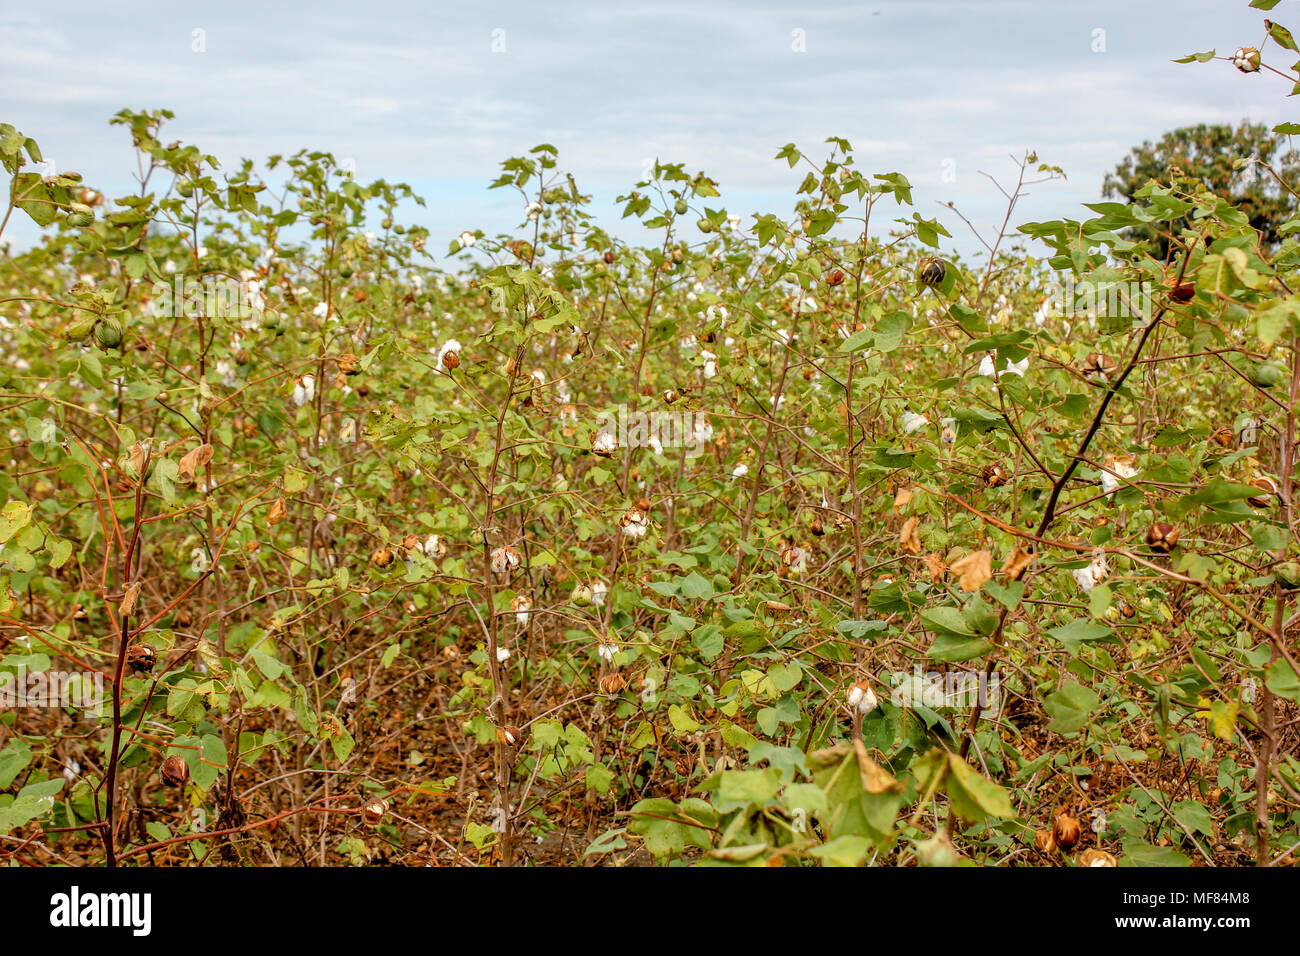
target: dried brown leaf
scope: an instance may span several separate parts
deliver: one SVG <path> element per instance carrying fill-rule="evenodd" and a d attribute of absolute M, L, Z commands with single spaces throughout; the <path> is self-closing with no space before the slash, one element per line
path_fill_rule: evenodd
<path fill-rule="evenodd" d="M 921 554 L 924 549 L 919 538 L 917 531 L 920 521 L 919 517 L 914 516 L 907 519 L 903 526 L 899 538 L 899 542 L 904 551 L 910 554 L 917 555 Z"/>
<path fill-rule="evenodd" d="M 950 569 L 953 574 L 958 576 L 959 584 L 962 590 L 968 592 L 976 591 L 992 578 L 991 553 L 985 549 L 967 555 L 951 565 Z"/>
<path fill-rule="evenodd" d="M 1034 553 L 1015 549 L 1006 559 L 1001 569 L 1001 573 L 1010 581 L 1018 581 L 1026 569 L 1032 564 L 1036 557 Z"/>
<path fill-rule="evenodd" d="M 137 581 L 128 587 L 122 600 L 119 605 L 118 612 L 121 617 L 127 617 L 134 613 L 135 608 L 141 588 L 141 582 Z"/>
<path fill-rule="evenodd" d="M 197 470 L 207 464 L 213 457 L 213 448 L 210 444 L 204 443 L 182 457 L 178 465 L 177 481 L 181 483 L 192 483 L 195 479 Z"/>
<path fill-rule="evenodd" d="M 856 754 L 862 787 L 869 793 L 878 794 L 889 792 L 899 792 L 903 791 L 903 785 L 892 776 L 889 772 L 870 757 L 861 739 L 854 739 L 853 744 Z"/>
<path fill-rule="evenodd" d="M 269 524 L 273 525 L 287 517 L 287 509 L 284 497 L 280 496 L 272 504 L 267 514 L 267 520 Z"/>

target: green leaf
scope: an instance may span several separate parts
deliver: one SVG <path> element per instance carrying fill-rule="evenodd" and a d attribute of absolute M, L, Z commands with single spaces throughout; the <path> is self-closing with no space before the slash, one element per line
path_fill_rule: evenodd
<path fill-rule="evenodd" d="M 705 600 L 713 597 L 716 593 L 710 580 L 696 572 L 693 572 L 677 582 L 680 595 L 684 598 L 690 600 Z"/>
<path fill-rule="evenodd" d="M 1175 804 L 1170 808 L 1172 813 L 1188 830 L 1197 831 L 1207 836 L 1214 837 L 1214 826 L 1212 818 L 1207 808 L 1201 803 L 1190 800 L 1185 800 Z"/>
<path fill-rule="evenodd" d="M 911 319 L 908 314 L 901 312 L 893 312 L 883 317 L 876 325 L 874 332 L 874 347 L 882 352 L 890 352 L 899 347 L 911 323 Z"/>
<path fill-rule="evenodd" d="M 674 801 L 664 798 L 650 798 L 639 802 L 631 808 L 628 830 L 632 833 L 642 836 L 647 850 L 657 858 L 680 854 L 686 846 L 685 825 L 677 820 L 678 808 Z"/>
<path fill-rule="evenodd" d="M 1112 636 L 1112 628 L 1091 622 L 1084 618 L 1078 618 L 1065 625 L 1049 630 L 1048 635 L 1060 640 L 1072 654 L 1078 654 L 1081 643 L 1098 641 Z"/>
<path fill-rule="evenodd" d="M 1281 697 L 1300 702 L 1300 679 L 1297 675 L 1295 670 L 1285 658 L 1280 658 L 1266 670 L 1265 681 L 1266 685 L 1271 692 Z"/>
<path fill-rule="evenodd" d="M 1267 23 L 1269 33 L 1273 40 L 1286 49 L 1295 52 L 1297 51 L 1297 45 L 1290 31 L 1283 26 L 1275 22 L 1269 21 Z"/>
<path fill-rule="evenodd" d="M 810 854 L 821 859 L 829 866 L 842 867 L 857 867 L 862 864 L 871 848 L 871 843 L 864 837 L 853 835 L 843 835 L 808 851 Z"/>
<path fill-rule="evenodd" d="M 668 713 L 669 719 L 675 731 L 679 734 L 695 733 L 700 728 L 700 724 L 691 716 L 690 712 L 678 704 L 671 704 Z"/>
<path fill-rule="evenodd" d="M 21 738 L 14 738 L 4 750 L 0 752 L 0 790 L 7 789 L 14 781 L 22 770 L 31 762 L 33 756 L 30 746 Z"/>
<path fill-rule="evenodd" d="M 22 501 L 9 501 L 0 511 L 0 544 L 8 541 L 19 531 L 28 525 L 31 515 L 32 505 Z"/>
<path fill-rule="evenodd" d="M 990 816 L 1011 819 L 1016 815 L 1007 793 L 1003 788 L 982 776 L 956 754 L 948 754 L 949 775 L 946 790 L 956 813 L 969 822 L 978 822 Z"/>
<path fill-rule="evenodd" d="M 1047 729 L 1055 733 L 1066 734 L 1077 732 L 1087 724 L 1089 716 L 1101 699 L 1096 692 L 1073 681 L 1065 681 L 1060 689 L 1047 696 L 1044 701 L 1044 709 L 1053 719 L 1049 724 Z"/>
<path fill-rule="evenodd" d="M 927 628 L 938 633 L 946 633 L 962 637 L 971 637 L 978 636 L 970 628 L 963 614 L 959 609 L 949 606 L 940 606 L 923 610 L 920 614 L 920 618 Z"/>
<path fill-rule="evenodd" d="M 65 782 L 61 777 L 25 786 L 10 805 L 0 808 L 0 834 L 6 833 L 31 821 L 52 812 L 55 805 L 54 796 L 60 792 Z"/>
<path fill-rule="evenodd" d="M 992 649 L 992 645 L 988 640 L 978 637 L 965 638 L 950 634 L 939 634 L 933 642 L 927 652 L 928 656 L 935 660 L 950 663 L 956 663 L 980 657 L 989 653 Z"/>
<path fill-rule="evenodd" d="M 1157 847 L 1136 839 L 1130 839 L 1123 842 L 1123 852 L 1119 863 L 1120 867 L 1187 867 L 1191 865 L 1190 861 L 1183 855 L 1170 847 Z"/>

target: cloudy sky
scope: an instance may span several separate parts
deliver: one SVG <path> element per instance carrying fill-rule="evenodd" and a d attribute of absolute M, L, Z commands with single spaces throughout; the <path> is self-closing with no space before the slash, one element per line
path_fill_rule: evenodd
<path fill-rule="evenodd" d="M 128 14 L 105 3 L 6 4 L 0 14 L 0 117 L 39 141 L 47 157 L 109 191 L 129 189 L 133 165 L 128 138 L 106 120 L 121 107 L 175 110 L 169 137 L 196 144 L 228 163 L 311 147 L 354 160 L 358 177 L 408 181 L 430 204 L 406 217 L 429 226 L 442 244 L 465 228 L 510 229 L 522 214 L 506 191 L 485 191 L 501 160 L 545 141 L 555 144 L 606 226 L 635 242 L 639 227 L 619 223 L 614 198 L 640 178 L 649 159 L 681 162 L 718 180 L 729 212 L 787 211 L 801 173 L 772 158 L 782 144 L 793 141 L 818 156 L 828 135 L 847 137 L 867 171 L 901 171 L 913 182 L 918 210 L 948 223 L 959 251 L 974 251 L 974 239 L 938 203 L 953 200 L 967 215 L 996 232 L 1002 200 L 982 171 L 1003 179 L 1014 175 L 1010 156 L 1031 148 L 1067 172 L 1069 181 L 1042 185 L 1018 209 L 1012 222 L 1080 215 L 1079 203 L 1097 199 L 1102 177 L 1132 146 L 1182 124 L 1296 119 L 1282 79 L 1240 74 L 1224 63 L 1180 65 L 1169 61 L 1190 52 L 1262 44 L 1263 16 L 1240 0 L 874 0 L 863 3 L 695 0 L 678 2 L 454 3 L 413 0 L 297 4 L 136 0 Z M 9 226 L 15 241 L 27 245 L 37 233 L 27 221 Z M 1286 24 L 1289 3 L 1274 12 Z"/>

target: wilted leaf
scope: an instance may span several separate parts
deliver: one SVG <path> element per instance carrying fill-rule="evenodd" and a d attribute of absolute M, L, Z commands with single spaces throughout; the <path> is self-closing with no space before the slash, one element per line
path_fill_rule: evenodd
<path fill-rule="evenodd" d="M 952 564 L 949 570 L 957 577 L 962 590 L 968 592 L 976 591 L 992 578 L 991 560 L 991 553 L 985 549 L 967 555 Z"/>
<path fill-rule="evenodd" d="M 905 522 L 899 537 L 899 542 L 905 552 L 915 555 L 920 555 L 924 550 L 919 538 L 917 530 L 920 521 L 919 517 L 913 516 Z"/>

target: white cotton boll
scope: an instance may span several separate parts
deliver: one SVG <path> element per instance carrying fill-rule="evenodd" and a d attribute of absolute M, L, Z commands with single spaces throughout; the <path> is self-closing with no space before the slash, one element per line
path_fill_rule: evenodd
<path fill-rule="evenodd" d="M 302 407 L 314 400 L 315 393 L 315 381 L 313 376 L 309 375 L 305 375 L 296 382 L 293 391 L 293 398 L 294 404 L 298 407 Z"/>
<path fill-rule="evenodd" d="M 654 454 L 658 455 L 662 455 L 664 451 L 662 443 L 657 435 L 651 435 L 647 443 L 647 444 Z"/>
<path fill-rule="evenodd" d="M 733 469 L 732 474 L 733 478 L 743 478 L 748 474 L 749 470 L 746 464 L 740 463 Z"/>
<path fill-rule="evenodd" d="M 473 247 L 476 243 L 477 239 L 474 233 L 469 231 L 465 231 L 460 234 L 459 239 L 460 244 L 464 247 Z"/>
<path fill-rule="evenodd" d="M 323 318 L 327 316 L 329 312 L 329 305 L 325 302 L 319 302 L 313 309 L 313 315 L 318 318 Z"/>
<path fill-rule="evenodd" d="M 927 415 L 914 413 L 909 411 L 904 413 L 902 419 L 903 427 L 905 434 L 912 434 L 930 424 Z"/>
<path fill-rule="evenodd" d="M 592 450 L 594 454 L 606 456 L 611 455 L 617 447 L 617 442 L 613 435 L 607 430 L 602 430 L 593 437 L 592 444 Z"/>
<path fill-rule="evenodd" d="M 878 699 L 871 687 L 858 683 L 854 683 L 847 692 L 847 701 L 850 710 L 855 710 L 864 716 L 872 712 L 878 705 Z"/>
<path fill-rule="evenodd" d="M 604 661 L 612 661 L 618 650 L 616 645 L 602 641 L 598 645 L 598 654 Z"/>
<path fill-rule="evenodd" d="M 596 581 L 591 585 L 592 598 L 591 598 L 593 606 L 600 607 L 604 605 L 608 590 L 607 585 L 601 581 Z"/>
<path fill-rule="evenodd" d="M 503 663 L 509 659 L 512 653 L 509 647 L 498 647 L 496 654 L 497 663 Z"/>
<path fill-rule="evenodd" d="M 531 221 L 537 220 L 542 210 L 542 204 L 536 201 L 531 201 L 527 204 L 526 211 L 527 218 Z"/>
<path fill-rule="evenodd" d="M 1138 475 L 1138 469 L 1132 467 L 1125 463 L 1110 458 L 1101 472 L 1101 486 L 1105 497 L 1109 500 L 1124 481 Z"/>
<path fill-rule="evenodd" d="M 710 443 L 714 436 L 714 431 L 711 423 L 704 419 L 698 419 L 693 430 L 693 436 L 696 444 L 698 445 Z"/>
<path fill-rule="evenodd" d="M 716 376 L 717 372 L 717 368 L 716 355 L 710 351 L 701 349 L 700 356 L 703 361 L 703 367 L 702 374 L 705 379 L 710 379 Z"/>
<path fill-rule="evenodd" d="M 638 509 L 633 509 L 625 514 L 620 522 L 623 535 L 633 540 L 638 540 L 644 537 L 648 531 L 649 521 L 648 514 Z"/>
<path fill-rule="evenodd" d="M 995 366 L 992 354 L 986 354 L 981 361 L 977 373 L 979 376 L 992 378 L 995 377 Z"/>
<path fill-rule="evenodd" d="M 530 599 L 524 595 L 518 595 L 512 601 L 512 609 L 515 613 L 517 623 L 522 627 L 527 627 L 529 621 L 531 608 L 532 607 Z"/>
<path fill-rule="evenodd" d="M 221 379 L 222 384 L 228 388 L 233 388 L 238 384 L 238 380 L 234 364 L 227 359 L 220 359 L 216 364 L 216 370 Z"/>
<path fill-rule="evenodd" d="M 1089 593 L 1095 586 L 1105 580 L 1108 575 L 1109 571 L 1105 553 L 1099 550 L 1094 553 L 1093 558 L 1089 565 L 1083 568 L 1073 570 L 1072 574 L 1078 585 L 1085 593 Z"/>

